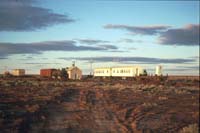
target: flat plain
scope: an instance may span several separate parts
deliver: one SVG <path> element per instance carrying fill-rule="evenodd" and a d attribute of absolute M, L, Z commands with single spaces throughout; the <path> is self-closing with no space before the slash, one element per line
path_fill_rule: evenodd
<path fill-rule="evenodd" d="M 180 76 L 167 77 L 140 77 L 132 79 L 100 79 L 90 78 L 77 81 L 68 80 L 64 81 L 48 79 L 43 79 L 36 77 L 22 77 L 0 78 L 0 132 L 9 133 L 9 132 L 16 133 L 26 132 L 35 133 L 39 132 L 58 133 L 72 132 L 77 133 L 81 132 L 90 133 L 98 132 L 103 133 L 129 132 L 148 133 L 152 132 L 161 133 L 165 133 L 178 132 L 182 133 L 191 132 L 198 132 L 199 118 L 199 77 Z"/>

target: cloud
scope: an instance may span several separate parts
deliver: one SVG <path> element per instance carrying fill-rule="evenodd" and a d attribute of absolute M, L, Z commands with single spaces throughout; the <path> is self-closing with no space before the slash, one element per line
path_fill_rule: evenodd
<path fill-rule="evenodd" d="M 113 45 L 97 45 L 100 47 L 107 49 L 112 49 L 110 50 L 114 49 L 115 50 L 119 48 Z"/>
<path fill-rule="evenodd" d="M 41 63 L 37 62 L 34 62 L 30 63 L 25 63 L 23 64 L 35 65 L 39 65 L 52 64 L 62 64 L 60 63 Z"/>
<path fill-rule="evenodd" d="M 121 25 L 117 25 L 109 24 L 104 26 L 105 29 L 118 29 L 125 30 L 132 34 L 149 35 L 159 35 L 158 39 L 158 43 L 161 44 L 168 45 L 187 46 L 198 46 L 199 44 L 199 32 L 200 28 L 199 24 L 189 24 L 181 28 L 172 28 L 169 26 L 163 25 L 145 26 L 137 26 Z M 141 43 L 141 42 L 130 39 L 125 38 L 118 41 L 120 43 Z"/>
<path fill-rule="evenodd" d="M 137 50 L 139 48 L 132 47 L 130 47 L 126 49 L 130 50 Z"/>
<path fill-rule="evenodd" d="M 166 68 L 163 70 L 168 71 L 176 71 L 174 72 L 178 71 L 180 72 L 191 71 L 197 71 L 198 73 L 199 69 L 199 65 L 195 65 L 193 66 L 180 66 L 173 68 Z"/>
<path fill-rule="evenodd" d="M 92 45 L 93 44 L 106 43 L 111 43 L 108 41 L 101 40 L 93 39 L 74 39 L 80 42 L 78 43 Z"/>
<path fill-rule="evenodd" d="M 198 47 L 199 43 L 199 32 L 200 28 L 199 24 L 189 24 L 184 27 L 182 28 L 173 29 L 169 29 L 166 31 L 162 33 L 161 34 L 158 40 L 159 43 L 162 44 L 169 45 L 186 46 L 193 46 L 197 45 Z"/>
<path fill-rule="evenodd" d="M 54 13 L 52 10 L 40 7 L 33 6 L 34 2 L 35 4 L 37 2 L 33 0 L 0 0 L 0 15 L 1 19 L 0 24 L 0 31 L 32 31 L 50 26 L 57 24 L 64 23 L 68 23 L 76 21 L 67 15 L 60 14 L 58 13 Z"/>
<path fill-rule="evenodd" d="M 135 40 L 126 38 L 123 38 L 119 40 L 116 42 L 121 43 L 142 43 L 144 41 L 139 40 Z"/>
<path fill-rule="evenodd" d="M 124 53 L 129 51 L 123 50 L 111 50 L 108 52 L 120 53 Z"/>
<path fill-rule="evenodd" d="M 100 47 L 96 46 L 97 47 L 91 46 L 80 46 L 76 45 L 76 42 L 71 40 L 67 40 L 63 41 L 46 41 L 42 42 L 24 43 L 0 43 L 0 56 L 2 57 L 13 54 L 40 54 L 41 52 L 48 51 L 106 51 L 110 49 L 115 49 L 115 47 L 109 46 Z"/>
<path fill-rule="evenodd" d="M 7 59 L 9 58 L 4 57 L 0 57 L 0 60 Z"/>
<path fill-rule="evenodd" d="M 77 41 L 82 44 L 93 45 L 95 44 L 96 47 L 107 49 L 110 50 L 107 52 L 123 52 L 120 50 L 118 50 L 118 47 L 114 45 L 112 45 L 108 44 L 112 42 L 110 41 L 101 40 L 95 39 L 75 39 L 73 40 Z"/>
<path fill-rule="evenodd" d="M 168 68 L 166 69 L 165 70 L 165 71 L 172 72 L 179 72 L 188 71 L 192 71 L 190 69 L 180 68 L 175 69 L 173 68 Z"/>
<path fill-rule="evenodd" d="M 198 70 L 199 70 L 200 66 L 199 68 L 199 64 L 198 66 L 186 66 L 183 68 L 188 69 L 195 70 L 193 69 Z"/>
<path fill-rule="evenodd" d="M 199 59 L 200 57 L 199 56 L 191 56 L 188 58 Z"/>
<path fill-rule="evenodd" d="M 82 58 L 78 58 L 78 60 L 88 61 L 91 60 L 98 62 L 120 62 L 126 64 L 140 63 L 141 64 L 161 64 L 159 63 L 168 64 L 177 64 L 188 63 L 195 62 L 195 59 L 184 59 L 180 58 L 174 59 L 167 59 L 157 58 L 141 57 L 84 57 Z M 68 59 L 70 58 L 66 58 L 64 59 Z"/>
<path fill-rule="evenodd" d="M 146 26 L 136 26 L 122 25 L 118 25 L 108 24 L 103 27 L 106 29 L 118 29 L 125 30 L 133 34 L 148 35 L 154 35 L 159 33 L 171 27 L 169 26 L 162 25 Z"/>

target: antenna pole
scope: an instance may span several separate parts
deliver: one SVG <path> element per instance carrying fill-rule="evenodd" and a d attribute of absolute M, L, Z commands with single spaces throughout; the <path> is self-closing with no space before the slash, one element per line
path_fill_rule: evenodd
<path fill-rule="evenodd" d="M 92 75 L 92 65 L 93 61 L 91 59 L 90 62 L 90 67 L 91 71 L 90 69 L 90 75 Z"/>
<path fill-rule="evenodd" d="M 5 72 L 8 71 L 8 67 L 6 66 L 4 66 Z"/>

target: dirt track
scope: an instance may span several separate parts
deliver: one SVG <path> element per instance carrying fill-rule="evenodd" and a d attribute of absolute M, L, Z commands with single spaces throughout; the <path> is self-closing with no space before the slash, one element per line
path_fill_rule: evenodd
<path fill-rule="evenodd" d="M 2 132 L 83 132 L 148 132 L 180 132 L 184 127 L 199 124 L 199 80 L 194 79 L 190 80 L 177 79 L 175 80 L 146 79 L 124 80 L 108 80 L 110 79 L 100 80 L 96 79 L 73 82 L 74 81 L 48 81 L 33 79 L 29 80 L 25 79 L 12 79 L 12 81 L 2 79 L 0 83 L 0 128 Z"/>

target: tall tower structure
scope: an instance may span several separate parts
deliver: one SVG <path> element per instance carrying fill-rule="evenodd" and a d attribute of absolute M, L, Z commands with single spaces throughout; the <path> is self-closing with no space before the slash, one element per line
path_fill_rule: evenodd
<path fill-rule="evenodd" d="M 162 75 L 162 67 L 163 66 L 160 65 L 156 66 L 156 68 L 155 75 L 160 76 Z"/>

